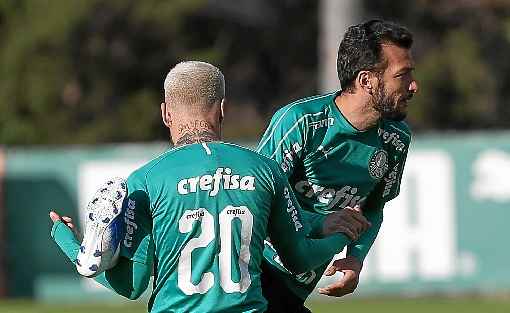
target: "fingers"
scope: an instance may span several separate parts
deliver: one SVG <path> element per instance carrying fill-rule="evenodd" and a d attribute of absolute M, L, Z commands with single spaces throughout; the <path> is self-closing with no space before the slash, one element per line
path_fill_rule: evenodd
<path fill-rule="evenodd" d="M 341 279 L 334 283 L 323 288 L 319 288 L 318 291 L 321 294 L 331 296 L 340 297 L 352 293 L 356 289 L 358 281 L 358 277 L 355 272 L 349 271 L 344 271 L 344 275 Z"/>
<path fill-rule="evenodd" d="M 332 264 L 332 267 L 336 268 L 336 271 L 340 271 L 349 270 L 354 271 L 358 276 L 362 269 L 362 264 L 356 257 L 349 255 L 344 258 L 335 260 Z"/>
<path fill-rule="evenodd" d="M 353 270 L 359 273 L 361 270 L 361 266 L 357 260 L 353 260 L 351 256 L 347 256 L 347 257 L 340 259 L 334 260 L 331 265 L 324 273 L 324 275 L 329 276 L 331 276 L 338 272 L 345 270 Z M 354 262 L 358 262 L 355 265 Z"/>
<path fill-rule="evenodd" d="M 324 273 L 325 276 L 331 276 L 335 274 L 339 269 L 333 265 L 329 267 L 328 267 L 326 271 Z"/>
<path fill-rule="evenodd" d="M 349 211 L 353 212 L 352 217 L 364 227 L 362 228 L 368 229 L 371 225 L 371 224 L 362 214 L 361 209 L 359 209 L 359 206 L 355 206 L 354 208 L 348 207 L 344 208 L 347 210 L 351 210 Z"/>
<path fill-rule="evenodd" d="M 367 219 L 358 211 L 352 208 L 348 207 L 343 210 L 339 212 L 344 216 L 342 218 L 352 226 L 359 235 L 364 232 L 371 226 Z"/>
<path fill-rule="evenodd" d="M 62 219 L 66 225 L 67 226 L 73 230 L 73 231 L 75 230 L 75 226 L 73 222 L 72 218 L 71 218 L 67 216 L 62 216 Z"/>
<path fill-rule="evenodd" d="M 50 211 L 49 214 L 50 219 L 55 223 L 56 222 L 62 219 L 61 218 L 56 212 L 52 211 Z"/>
<path fill-rule="evenodd" d="M 353 207 L 351 209 L 361 214 L 363 213 L 361 208 L 359 204 L 358 204 Z"/>
<path fill-rule="evenodd" d="M 54 211 L 50 211 L 49 216 L 50 218 L 54 223 L 58 221 L 62 221 L 63 223 L 74 231 L 76 229 L 74 224 L 72 218 L 71 218 L 67 216 L 60 216 L 59 214 Z"/>
<path fill-rule="evenodd" d="M 72 218 L 71 218 L 67 216 L 62 216 L 62 219 L 67 222 L 72 222 Z"/>
<path fill-rule="evenodd" d="M 323 295 L 339 297 L 342 296 L 342 291 L 343 287 L 338 285 L 334 285 L 336 286 L 330 286 L 322 288 L 318 288 L 318 292 Z"/>
<path fill-rule="evenodd" d="M 318 291 L 321 294 L 329 296 L 340 297 L 353 292 L 352 288 L 347 288 L 341 283 L 337 283 L 323 288 L 319 288 Z"/>
<path fill-rule="evenodd" d="M 357 240 L 361 234 L 367 230 L 370 225 L 368 221 L 359 211 L 359 207 L 356 209 L 348 207 L 347 208 L 330 214 L 327 217 L 324 223 L 324 235 L 329 235 L 336 232 L 340 232 L 345 234 L 347 236 L 352 240 Z"/>
<path fill-rule="evenodd" d="M 335 228 L 335 232 L 343 233 L 345 235 L 351 240 L 353 241 L 357 241 L 359 237 L 359 233 L 357 230 L 353 230 L 349 225 L 345 226 L 338 226 Z"/>

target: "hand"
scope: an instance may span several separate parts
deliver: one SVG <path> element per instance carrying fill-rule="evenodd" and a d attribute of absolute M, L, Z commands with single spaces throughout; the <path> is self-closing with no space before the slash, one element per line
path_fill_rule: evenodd
<path fill-rule="evenodd" d="M 324 275 L 329 276 L 334 275 L 338 270 L 344 274 L 342 278 L 338 281 L 334 283 L 323 288 L 319 288 L 318 291 L 319 293 L 324 295 L 337 297 L 341 297 L 345 295 L 353 293 L 357 286 L 359 282 L 359 276 L 362 268 L 362 264 L 353 256 L 348 256 L 342 259 L 335 260 L 329 268 L 325 271 Z"/>
<path fill-rule="evenodd" d="M 364 217 L 361 210 L 359 206 L 355 206 L 354 208 L 348 207 L 339 211 L 328 214 L 324 222 L 323 227 L 323 235 L 325 236 L 330 235 L 334 233 L 343 233 L 351 239 L 351 240 L 356 241 L 360 236 L 364 232 L 371 226 L 370 222 Z"/>
<path fill-rule="evenodd" d="M 62 216 L 62 217 L 57 213 L 53 211 L 50 211 L 49 216 L 53 223 L 56 223 L 57 221 L 61 221 L 72 230 L 75 236 L 78 240 L 81 240 L 81 235 L 78 231 L 73 222 L 72 218 L 71 218 L 67 216 Z"/>

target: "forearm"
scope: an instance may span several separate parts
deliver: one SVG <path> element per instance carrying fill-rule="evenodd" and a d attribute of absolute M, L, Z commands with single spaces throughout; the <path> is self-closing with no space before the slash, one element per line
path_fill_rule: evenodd
<path fill-rule="evenodd" d="M 71 229 L 62 222 L 58 221 L 53 224 L 51 232 L 51 236 L 53 240 L 54 240 L 61 250 L 73 264 L 76 264 L 77 257 L 80 247 L 80 243 L 79 243 Z"/>
<path fill-rule="evenodd" d="M 101 274 L 94 278 L 97 282 L 120 295 L 130 299 L 136 299 L 145 291 L 148 285 L 151 274 L 151 268 L 145 264 L 134 262 L 126 258 L 121 257 L 117 265 L 113 268 Z M 54 240 L 62 251 L 74 265 L 76 262 L 78 253 L 80 248 L 80 244 L 74 235 L 71 229 L 58 220 L 52 227 L 51 235 Z"/>
<path fill-rule="evenodd" d="M 287 242 L 274 242 L 275 249 L 277 250 L 279 256 L 285 267 L 294 273 L 302 273 L 316 268 L 331 260 L 333 256 L 343 250 L 342 249 L 352 241 L 343 234 L 338 233 L 322 239 L 300 238 L 302 239 L 294 238 Z"/>
<path fill-rule="evenodd" d="M 95 277 L 95 281 L 118 294 L 132 300 L 139 298 L 147 288 L 150 280 L 151 271 L 146 264 L 139 263 L 135 261 L 132 261 L 126 258 L 120 257 L 118 263 L 111 269 Z"/>
<path fill-rule="evenodd" d="M 324 238 L 323 231 L 323 224 L 327 216 L 327 215 L 317 213 L 308 211 L 301 208 L 300 213 L 302 218 L 308 230 L 308 237 L 313 238 Z"/>
<path fill-rule="evenodd" d="M 353 256 L 362 264 L 374 242 L 379 232 L 383 219 L 383 206 L 379 206 L 379 207 L 367 209 L 364 214 L 364 215 L 371 224 L 367 231 L 363 233 L 359 239 L 355 242 L 349 245 L 348 248 L 347 255 Z"/>

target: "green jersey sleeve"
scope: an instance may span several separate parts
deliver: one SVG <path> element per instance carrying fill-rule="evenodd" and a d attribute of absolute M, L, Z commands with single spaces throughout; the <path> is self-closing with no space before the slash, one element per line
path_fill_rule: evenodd
<path fill-rule="evenodd" d="M 337 253 L 341 251 L 350 241 L 345 235 L 340 233 L 321 239 L 314 239 L 307 237 L 303 224 L 300 207 L 284 174 L 275 166 L 275 197 L 270 215 L 268 229 L 269 236 L 272 244 L 278 253 L 279 258 L 289 271 L 296 273 L 301 273 L 312 269 L 319 266 L 328 261 Z M 314 254 L 314 258 L 306 257 Z"/>
<path fill-rule="evenodd" d="M 397 154 L 396 161 L 390 164 L 391 167 L 371 193 L 364 206 L 364 215 L 372 225 L 356 242 L 348 246 L 348 255 L 355 256 L 361 263 L 365 259 L 377 236 L 383 221 L 383 210 L 385 203 L 397 197 L 400 192 L 400 187 L 409 146 L 411 133 L 405 124 L 401 123 L 400 125 L 405 132 L 402 132 L 402 136 L 409 135 L 407 143 L 390 149 L 395 149 L 395 154 Z"/>
<path fill-rule="evenodd" d="M 364 211 L 364 215 L 371 224 L 371 227 L 361 235 L 359 239 L 355 242 L 348 246 L 347 254 L 353 256 L 362 263 L 366 257 L 374 242 L 377 236 L 383 221 L 383 207 L 373 207 L 371 208 L 366 208 Z"/>
<path fill-rule="evenodd" d="M 269 125 L 258 146 L 256 151 L 276 161 L 288 178 L 292 175 L 295 168 L 303 156 L 306 144 L 307 132 L 306 115 L 302 116 L 298 115 L 292 110 L 293 106 L 283 108 L 274 115 Z"/>
<path fill-rule="evenodd" d="M 384 136 L 388 133 L 383 131 L 382 140 L 386 145 L 386 149 L 392 156 L 389 162 L 389 169 L 385 174 L 382 179 L 370 195 L 371 206 L 384 206 L 385 203 L 395 198 L 399 195 L 401 182 L 409 148 L 411 141 L 411 133 L 406 123 L 402 122 L 398 122 L 398 123 L 387 126 L 399 131 L 399 138 L 401 139 L 397 144 L 393 144 L 394 133 L 387 136 Z"/>
<path fill-rule="evenodd" d="M 126 258 L 143 264 L 152 263 L 154 252 L 154 243 L 152 235 L 152 222 L 149 193 L 146 182 L 145 174 L 142 168 L 132 173 L 127 180 L 128 196 L 124 203 L 125 235 L 121 249 L 121 256 Z"/>
<path fill-rule="evenodd" d="M 306 115 L 297 114 L 292 105 L 281 109 L 274 116 L 259 143 L 256 151 L 276 161 L 279 165 L 287 178 L 292 176 L 296 168 L 301 164 L 305 154 L 308 134 L 308 128 L 306 122 Z M 309 211 L 301 210 L 302 217 L 306 223 L 306 229 L 308 229 L 311 237 L 322 237 L 322 223 L 324 216 Z"/>
<path fill-rule="evenodd" d="M 115 267 L 95 277 L 94 280 L 114 292 L 129 299 L 137 299 L 147 288 L 153 268 L 147 264 L 141 264 L 121 257 Z M 58 221 L 53 224 L 51 232 L 51 236 L 63 252 L 73 264 L 75 264 L 80 246 L 80 244 L 74 235 L 73 231 L 62 222 Z"/>

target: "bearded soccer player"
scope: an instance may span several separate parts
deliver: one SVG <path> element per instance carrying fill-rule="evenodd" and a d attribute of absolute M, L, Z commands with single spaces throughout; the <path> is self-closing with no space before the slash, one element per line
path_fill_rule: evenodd
<path fill-rule="evenodd" d="M 99 274 L 95 280 L 127 298 L 136 298 L 145 290 L 154 267 L 155 283 L 149 303 L 149 312 L 265 312 L 266 302 L 262 295 L 260 276 L 265 238 L 269 235 L 287 269 L 297 272 L 311 269 L 325 262 L 368 228 L 369 224 L 358 210 L 350 210 L 343 214 L 317 215 L 314 223 L 321 224 L 319 233 L 336 233 L 321 239 L 309 239 L 305 237 L 307 225 L 303 223 L 293 194 L 287 180 L 275 161 L 244 148 L 220 141 L 224 99 L 224 77 L 216 67 L 202 62 L 183 62 L 172 68 L 165 81 L 165 102 L 161 104 L 162 119 L 168 128 L 175 147 L 132 173 L 127 181 L 127 197 L 124 203 L 126 229 L 118 263 L 114 267 L 100 274 L 100 263 L 81 270 L 83 261 L 76 264 L 81 273 Z M 98 195 L 88 206 L 86 233 L 81 247 L 72 233 L 72 219 L 50 212 L 54 224 L 52 235 L 61 248 L 72 261 L 87 260 L 86 255 L 100 258 L 105 251 L 100 250 L 105 246 L 110 246 L 117 233 L 105 225 L 118 218 L 123 188 L 108 190 L 117 184 L 111 180 L 98 191 Z M 315 258 L 303 258 L 308 254 L 313 254 Z M 345 222 L 354 221 L 354 227 Z"/>
<path fill-rule="evenodd" d="M 348 245 L 346 258 L 338 260 L 325 272 L 329 261 L 309 272 L 299 273 L 286 270 L 278 261 L 278 256 L 270 244 L 266 245 L 262 279 L 264 294 L 269 303 L 268 312 L 291 313 L 310 312 L 303 304 L 323 274 L 332 275 L 337 271 L 345 273 L 341 280 L 318 291 L 323 295 L 340 296 L 353 292 L 357 285 L 363 262 L 377 235 L 383 220 L 383 206 L 398 195 L 403 170 L 411 138 L 410 130 L 403 120 L 406 116 L 409 101 L 419 88 L 413 76 L 414 63 L 410 50 L 413 41 L 412 34 L 403 26 L 380 20 L 373 20 L 348 28 L 338 50 L 337 69 L 342 91 L 302 99 L 289 104 L 275 113 L 258 146 L 259 152 L 277 161 L 287 177 L 302 208 L 308 211 L 323 214 L 348 209 L 359 205 L 372 226 L 357 241 Z M 314 255 L 309 253 L 308 258 L 313 259 Z"/>

